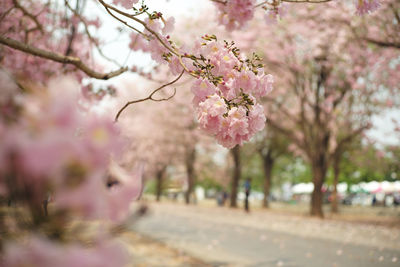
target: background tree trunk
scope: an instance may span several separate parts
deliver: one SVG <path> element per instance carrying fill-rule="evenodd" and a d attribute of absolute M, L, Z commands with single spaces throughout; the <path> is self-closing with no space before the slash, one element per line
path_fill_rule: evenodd
<path fill-rule="evenodd" d="M 312 167 L 313 175 L 313 179 L 314 189 L 312 193 L 311 200 L 311 214 L 312 216 L 316 216 L 322 218 L 324 217 L 322 206 L 323 206 L 323 197 L 322 186 L 324 182 L 326 174 L 326 168 L 324 162 L 323 156 L 320 157 L 322 158 L 317 161 L 319 162 L 314 163 Z"/>
<path fill-rule="evenodd" d="M 187 176 L 188 187 L 186 192 L 185 193 L 185 202 L 186 204 L 190 204 L 190 198 L 193 192 L 195 184 L 195 176 L 194 165 L 196 156 L 196 152 L 195 147 L 190 147 L 187 152 L 186 155 L 186 162 L 185 160 Z"/>
<path fill-rule="evenodd" d="M 241 173 L 240 151 L 240 149 L 239 145 L 236 145 L 231 151 L 233 157 L 234 163 L 234 167 L 232 181 L 231 185 L 230 202 L 230 207 L 237 207 L 237 197 L 238 187 L 240 179 Z"/>
<path fill-rule="evenodd" d="M 263 206 L 264 208 L 268 208 L 269 206 L 269 198 L 271 185 L 272 175 L 272 171 L 274 163 L 275 160 L 272 158 L 270 153 L 265 154 L 267 155 L 263 155 L 263 159 L 264 179 L 264 183 L 263 194 L 264 192 Z"/>
<path fill-rule="evenodd" d="M 157 170 L 156 177 L 156 201 L 159 202 L 161 197 L 163 186 L 163 178 L 165 171 L 166 168 L 164 166 L 163 168 L 158 171 Z"/>
<path fill-rule="evenodd" d="M 331 203 L 331 212 L 334 213 L 338 213 L 338 203 L 337 186 L 339 178 L 340 168 L 340 157 L 336 157 L 332 160 L 334 160 L 333 165 L 334 176 L 333 183 L 333 189 Z"/>

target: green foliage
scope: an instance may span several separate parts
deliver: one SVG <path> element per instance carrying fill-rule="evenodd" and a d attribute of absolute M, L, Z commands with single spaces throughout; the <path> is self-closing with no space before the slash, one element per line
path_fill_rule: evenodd
<path fill-rule="evenodd" d="M 311 168 L 304 160 L 298 157 L 294 157 L 290 155 L 284 155 L 277 160 L 276 165 L 273 172 L 274 182 L 276 185 L 280 185 L 285 182 L 289 182 L 293 184 L 300 183 L 304 183 L 311 182 L 312 178 Z"/>
<path fill-rule="evenodd" d="M 154 179 L 152 179 L 150 180 L 145 183 L 143 193 L 150 194 L 155 194 L 156 190 L 156 180 Z"/>
<path fill-rule="evenodd" d="M 211 189 L 215 189 L 218 191 L 223 189 L 223 186 L 219 183 L 215 177 L 204 177 L 203 179 L 197 182 L 197 185 L 202 186 L 206 190 Z"/>
<path fill-rule="evenodd" d="M 252 153 L 251 149 L 249 149 L 249 147 L 245 145 L 242 150 L 241 158 L 242 162 L 242 180 L 240 186 L 242 186 L 246 178 L 251 178 L 252 181 L 251 186 L 252 184 L 252 189 L 258 191 L 263 191 L 264 176 L 261 157 L 256 153 Z"/>

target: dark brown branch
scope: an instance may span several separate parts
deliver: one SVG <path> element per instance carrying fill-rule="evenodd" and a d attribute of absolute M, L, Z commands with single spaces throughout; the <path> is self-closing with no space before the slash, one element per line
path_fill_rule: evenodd
<path fill-rule="evenodd" d="M 282 2 L 293 3 L 312 3 L 316 4 L 319 3 L 323 3 L 333 1 L 331 0 L 281 0 Z M 270 3 L 269 1 L 265 1 L 258 4 L 254 7 L 259 7 L 265 5 L 265 4 L 276 5 L 275 3 Z"/>
<path fill-rule="evenodd" d="M 282 2 L 295 3 L 323 3 L 333 1 L 331 0 L 282 0 Z"/>
<path fill-rule="evenodd" d="M 126 71 L 129 68 L 126 67 L 118 69 L 118 70 L 107 73 L 101 73 L 97 72 L 86 65 L 78 57 L 66 56 L 53 52 L 44 50 L 16 40 L 8 38 L 9 37 L 0 36 L 0 44 L 2 44 L 17 50 L 36 56 L 57 62 L 65 64 L 71 64 L 85 73 L 90 77 L 98 79 L 107 80 L 114 77 L 119 75 Z"/>
<path fill-rule="evenodd" d="M 9 8 L 9 9 L 4 12 L 0 14 L 0 22 L 11 12 L 14 7 L 13 6 Z"/>
<path fill-rule="evenodd" d="M 177 78 L 176 78 L 172 81 L 168 83 L 163 85 L 156 89 L 151 92 L 150 95 L 144 98 L 127 102 L 118 112 L 115 118 L 115 122 L 117 122 L 122 112 L 129 106 L 133 104 L 149 100 L 161 102 L 159 101 L 165 101 L 170 99 L 175 96 L 176 92 L 176 88 L 174 88 L 174 93 L 170 96 L 166 98 L 158 99 L 154 99 L 153 96 L 156 93 L 166 87 L 173 84 L 181 78 L 184 72 L 184 69 Z"/>
<path fill-rule="evenodd" d="M 227 4 L 227 1 L 225 0 L 210 0 L 213 2 L 225 5 Z"/>
<path fill-rule="evenodd" d="M 39 30 L 43 33 L 44 33 L 43 27 L 38 21 L 36 16 L 30 13 L 22 6 L 20 4 L 17 0 L 13 0 L 13 3 L 16 8 L 21 10 L 22 13 L 26 16 L 33 20 L 33 21 L 36 25 Z"/>
<path fill-rule="evenodd" d="M 387 41 L 378 40 L 366 37 L 365 36 L 364 40 L 370 43 L 383 47 L 390 47 L 400 49 L 400 41 L 399 43 L 395 42 L 391 42 Z"/>

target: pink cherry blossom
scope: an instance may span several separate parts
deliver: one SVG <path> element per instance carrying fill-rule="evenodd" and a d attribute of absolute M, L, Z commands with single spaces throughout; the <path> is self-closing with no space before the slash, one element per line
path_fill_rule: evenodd
<path fill-rule="evenodd" d="M 117 5 L 121 5 L 123 7 L 127 9 L 131 9 L 134 4 L 138 3 L 139 0 L 113 0 L 113 3 Z"/>
<path fill-rule="evenodd" d="M 254 10 L 255 0 L 231 0 L 224 4 L 216 2 L 219 12 L 218 18 L 220 23 L 224 25 L 226 29 L 231 31 L 234 30 L 239 29 L 246 25 L 249 20 L 253 18 Z"/>
<path fill-rule="evenodd" d="M 206 100 L 207 97 L 212 95 L 215 94 L 216 90 L 215 86 L 205 79 L 197 79 L 193 84 L 191 88 L 192 93 L 194 94 L 193 103 L 196 105 Z"/>
<path fill-rule="evenodd" d="M 373 12 L 379 8 L 380 6 L 380 4 L 379 0 L 358 0 L 356 7 L 356 14 L 359 15 L 364 15 Z"/>
<path fill-rule="evenodd" d="M 225 104 L 223 99 L 218 95 L 217 94 L 213 94 L 213 95 L 207 97 L 207 99 L 199 104 L 199 107 L 202 113 L 204 113 L 208 114 L 212 116 L 221 116 L 227 112 L 227 108 Z"/>
<path fill-rule="evenodd" d="M 172 17 L 168 18 L 168 19 L 164 21 L 164 26 L 162 30 L 162 33 L 165 35 L 173 31 L 174 30 L 175 18 L 173 17 Z"/>
<path fill-rule="evenodd" d="M 278 21 L 282 19 L 287 12 L 288 6 L 286 3 L 281 3 L 277 6 L 274 6 L 266 10 L 264 17 L 267 24 L 274 24 Z"/>

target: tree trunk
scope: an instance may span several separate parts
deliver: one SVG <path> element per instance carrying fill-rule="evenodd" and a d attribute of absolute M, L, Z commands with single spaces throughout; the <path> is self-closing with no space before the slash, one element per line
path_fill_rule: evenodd
<path fill-rule="evenodd" d="M 263 156 L 263 160 L 264 178 L 264 183 L 263 194 L 264 192 L 263 206 L 264 208 L 268 208 L 269 206 L 269 198 L 271 185 L 272 175 L 272 170 L 274 162 L 274 160 L 271 156 L 269 152 L 268 154 L 264 155 Z"/>
<path fill-rule="evenodd" d="M 163 168 L 158 171 L 157 170 L 156 177 L 156 201 L 159 202 L 161 197 L 163 186 L 163 178 L 165 170 L 165 168 Z"/>
<path fill-rule="evenodd" d="M 187 178 L 188 187 L 186 192 L 185 193 L 185 202 L 186 204 L 190 204 L 190 198 L 193 192 L 195 184 L 195 176 L 194 165 L 196 156 L 196 152 L 195 147 L 190 147 L 186 155 L 186 163 L 185 161 L 186 166 Z"/>
<path fill-rule="evenodd" d="M 325 180 L 326 172 L 326 164 L 325 157 L 321 155 L 317 162 L 314 162 L 312 167 L 313 175 L 313 179 L 314 189 L 312 193 L 311 202 L 311 212 L 310 212 L 312 216 L 316 216 L 322 218 L 324 216 L 322 208 L 323 204 L 323 197 L 322 186 Z"/>
<path fill-rule="evenodd" d="M 232 181 L 231 186 L 230 203 L 230 207 L 237 207 L 237 195 L 239 182 L 241 174 L 240 152 L 240 148 L 239 145 L 236 145 L 231 151 L 233 157 L 234 163 L 234 167 Z"/>
<path fill-rule="evenodd" d="M 340 158 L 336 158 L 335 156 L 333 164 L 334 177 L 333 184 L 333 189 L 331 203 L 331 212 L 334 213 L 338 213 L 338 203 L 337 186 L 339 178 L 340 168 L 339 164 L 340 162 Z"/>

